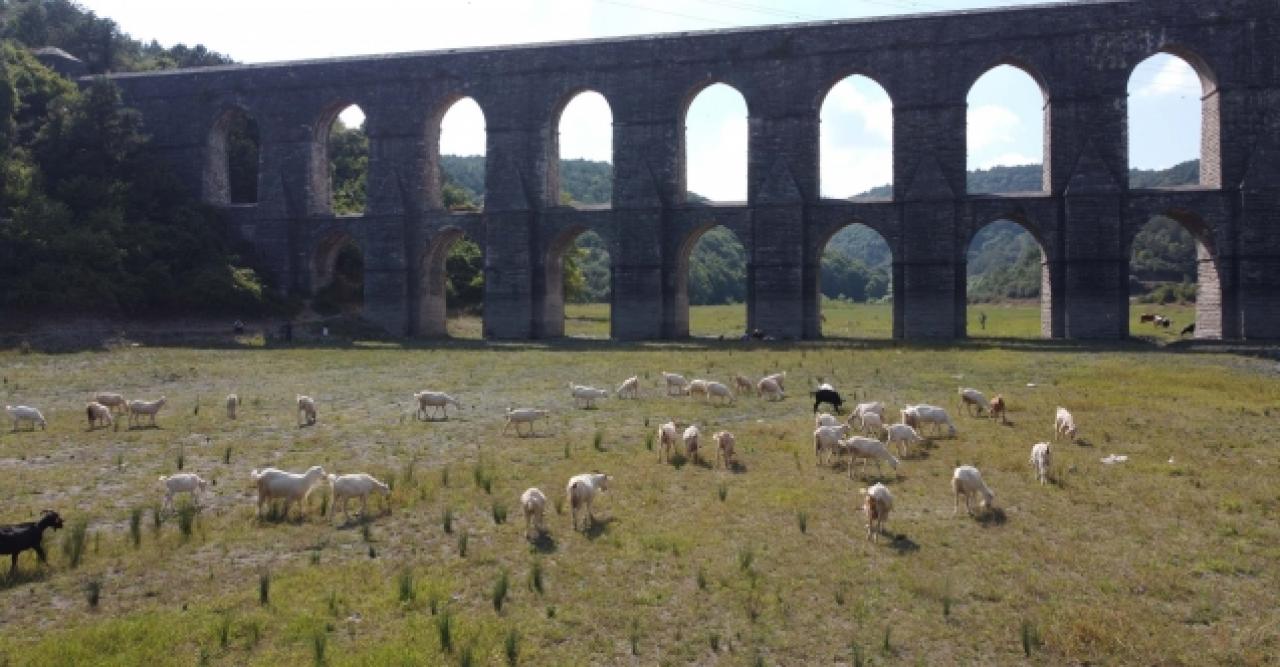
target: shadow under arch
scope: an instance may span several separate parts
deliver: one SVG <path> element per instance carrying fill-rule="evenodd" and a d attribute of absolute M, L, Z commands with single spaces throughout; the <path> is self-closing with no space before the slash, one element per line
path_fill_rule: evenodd
<path fill-rule="evenodd" d="M 606 235 L 587 225 L 577 224 L 563 230 L 548 244 L 542 258 L 540 288 L 535 295 L 535 301 L 537 317 L 535 331 L 535 335 L 540 338 L 559 338 L 566 336 L 565 313 L 565 291 L 564 274 L 566 257 L 582 235 L 592 232 L 600 235 L 605 242 L 606 252 L 612 247 Z"/>
<path fill-rule="evenodd" d="M 817 314 L 816 332 L 809 332 L 806 337 L 858 339 L 892 339 L 894 332 L 894 308 L 891 301 L 882 309 L 871 306 L 874 300 L 892 299 L 897 292 L 895 276 L 893 247 L 884 232 L 868 221 L 855 218 L 833 229 L 817 240 L 815 256 L 819 265 L 813 273 L 812 287 Z M 832 242 L 847 237 L 851 251 L 854 247 L 863 251 L 862 264 L 873 271 L 872 275 L 883 279 L 883 286 L 862 283 L 863 292 L 850 294 L 851 286 L 836 289 L 836 295 L 828 295 L 833 289 L 830 283 L 840 278 L 839 268 L 824 261 Z M 850 302 L 862 301 L 861 305 L 837 305 L 839 294 L 844 294 Z M 826 284 L 824 290 L 824 273 L 828 274 Z M 831 302 L 834 308 L 828 309 L 827 302 Z M 852 287 L 858 287 L 856 276 Z"/>
<path fill-rule="evenodd" d="M 1196 257 L 1196 289 L 1194 338 L 1205 340 L 1215 340 L 1224 338 L 1223 296 L 1221 287 L 1222 277 L 1214 232 L 1210 225 L 1197 212 L 1176 208 L 1169 208 L 1148 213 L 1142 218 L 1143 222 L 1130 230 L 1126 239 L 1124 256 L 1127 265 L 1132 263 L 1135 241 L 1145 228 L 1162 220 L 1168 220 L 1176 223 L 1191 236 L 1195 243 Z M 1132 275 L 1132 266 L 1127 266 L 1126 275 Z"/>
<path fill-rule="evenodd" d="M 670 330 L 664 334 L 668 338 L 689 338 L 692 331 L 690 323 L 690 276 L 694 251 L 701 241 L 714 230 L 721 230 L 732 238 L 730 249 L 734 251 L 741 250 L 743 266 L 743 283 L 742 300 L 744 309 L 749 308 L 750 252 L 739 233 L 726 224 L 714 220 L 697 226 L 682 239 L 676 249 L 674 266 L 672 268 L 672 280 L 670 306 L 670 316 L 666 318 L 670 325 Z M 730 329 L 729 333 L 745 332 L 750 323 L 750 313 L 746 312 L 738 329 Z M 723 335 L 728 335 L 723 331 L 719 332 Z"/>
<path fill-rule="evenodd" d="M 202 177 L 202 201 L 215 205 L 250 204 L 257 202 L 261 159 L 261 140 L 258 124 L 246 106 L 238 104 L 233 104 L 221 110 L 213 119 L 206 139 L 205 156 Z M 239 168 L 248 168 L 251 163 L 252 167 L 251 173 L 239 173 Z"/>
<path fill-rule="evenodd" d="M 364 250 L 350 233 L 343 230 L 334 230 L 321 236 L 310 256 L 309 277 L 310 295 L 314 300 L 328 292 L 337 291 L 332 297 L 336 306 L 358 305 L 363 307 L 365 278 L 364 273 Z M 359 274 L 349 277 L 359 282 L 351 285 L 338 284 L 344 270 Z M 344 256 L 350 257 L 355 265 L 350 267 L 342 267 L 342 260 Z"/>
<path fill-rule="evenodd" d="M 452 225 L 442 229 L 432 237 L 421 254 L 416 310 L 412 330 L 414 336 L 428 338 L 450 338 L 448 327 L 448 297 L 450 277 L 448 271 L 448 259 L 456 243 L 465 239 L 473 240 L 464 228 Z M 483 255 L 481 261 L 481 272 L 483 265 Z"/>

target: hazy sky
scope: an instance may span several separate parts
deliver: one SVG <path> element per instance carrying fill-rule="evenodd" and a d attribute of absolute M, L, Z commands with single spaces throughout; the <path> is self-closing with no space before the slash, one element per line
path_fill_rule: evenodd
<path fill-rule="evenodd" d="M 244 63 L 562 40 L 1028 4 L 1029 0 L 684 0 L 361 0 L 83 0 L 83 6 L 116 21 L 125 32 L 140 40 L 204 45 Z M 824 195 L 846 197 L 891 180 L 891 104 L 880 88 L 865 78 L 838 83 L 822 108 L 822 178 Z M 1189 67 L 1176 58 L 1157 56 L 1136 70 L 1130 86 L 1132 166 L 1159 169 L 1199 155 L 1199 81 Z M 969 97 L 969 166 L 975 168 L 1040 162 L 1042 153 L 1042 98 L 1037 86 L 1021 72 L 1002 66 L 978 80 Z M 695 99 L 689 115 L 689 189 L 718 200 L 744 200 L 746 187 L 746 108 L 739 95 L 728 86 L 713 86 Z M 562 158 L 611 159 L 610 113 L 604 97 L 583 94 L 570 104 L 561 120 Z M 466 99 L 446 114 L 441 152 L 456 154 L 484 153 L 483 120 L 480 108 Z M 347 123 L 358 123 L 361 115 L 356 109 L 342 116 Z"/>

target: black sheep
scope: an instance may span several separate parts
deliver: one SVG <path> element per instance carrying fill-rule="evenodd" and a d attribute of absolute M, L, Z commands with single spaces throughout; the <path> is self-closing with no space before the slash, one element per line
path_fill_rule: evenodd
<path fill-rule="evenodd" d="M 1180 335 L 1184 336 L 1194 334 L 1195 330 L 1195 323 L 1193 322 L 1182 329 L 1181 333 Z"/>
<path fill-rule="evenodd" d="M 816 413 L 820 404 L 825 403 L 832 405 L 836 413 L 840 413 L 843 400 L 839 393 L 833 389 L 827 389 L 823 388 L 812 393 L 815 399 L 813 411 Z"/>
<path fill-rule="evenodd" d="M 56 511 L 44 510 L 38 522 L 27 522 L 10 525 L 0 525 L 0 555 L 10 554 L 12 558 L 10 577 L 16 571 L 18 557 L 21 552 L 30 549 L 34 549 L 40 562 L 47 562 L 46 554 L 41 544 L 43 533 L 47 528 L 61 529 L 63 525 L 63 521 Z"/>

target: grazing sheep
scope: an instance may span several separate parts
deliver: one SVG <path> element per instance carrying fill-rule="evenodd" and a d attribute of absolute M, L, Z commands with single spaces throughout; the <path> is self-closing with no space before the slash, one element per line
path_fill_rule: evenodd
<path fill-rule="evenodd" d="M 908 406 L 901 412 L 902 423 L 908 424 L 915 428 L 920 429 L 923 422 L 932 425 L 932 433 L 937 433 L 944 424 L 948 427 L 950 436 L 956 436 L 956 427 L 944 409 L 936 406 L 921 404 L 920 405 Z"/>
<path fill-rule="evenodd" d="M 273 468 L 257 469 L 251 471 L 251 478 L 255 483 L 258 495 L 258 514 L 261 515 L 262 507 L 275 498 L 285 498 L 284 516 L 288 515 L 290 503 L 298 503 L 300 515 L 305 515 L 306 501 L 313 489 L 327 478 L 322 466 L 312 466 L 303 474 L 290 473 Z"/>
<path fill-rule="evenodd" d="M 163 507 L 170 510 L 173 505 L 173 496 L 179 493 L 189 493 L 194 503 L 199 503 L 199 493 L 207 489 L 209 483 L 194 473 L 178 473 L 167 477 L 162 475 L 158 478 L 165 490 Z"/>
<path fill-rule="evenodd" d="M 893 506 L 893 499 L 889 489 L 881 483 L 877 483 L 869 488 L 861 488 L 861 493 L 865 496 L 864 509 L 867 515 L 867 539 L 878 542 L 878 535 L 884 531 L 884 525 Z"/>
<path fill-rule="evenodd" d="M 690 396 L 697 394 L 705 397 L 707 394 L 707 388 L 709 381 L 704 379 L 694 379 L 689 382 L 686 388 L 685 393 Z"/>
<path fill-rule="evenodd" d="M 0 555 L 11 555 L 11 567 L 9 575 L 11 579 L 16 571 L 19 554 L 23 551 L 30 549 L 35 551 L 40 563 L 47 563 L 47 557 L 41 543 L 44 531 L 50 528 L 57 530 L 63 528 L 63 521 L 56 511 L 49 510 L 43 510 L 39 520 L 35 522 L 29 522 L 7 525 L 0 525 Z"/>
<path fill-rule="evenodd" d="M 829 413 L 824 412 L 822 413 L 818 413 L 815 417 L 815 428 L 825 426 L 835 426 L 841 423 L 837 418 Z"/>
<path fill-rule="evenodd" d="M 327 475 L 333 496 L 332 513 L 336 514 L 340 501 L 344 517 L 350 520 L 347 510 L 347 500 L 356 497 L 360 498 L 362 504 L 360 513 L 362 517 L 367 516 L 367 506 L 368 496 L 372 493 L 380 493 L 384 498 L 390 495 L 390 489 L 388 485 L 365 473 L 338 475 L 331 474 Z"/>
<path fill-rule="evenodd" d="M 603 473 L 588 473 L 576 475 L 570 478 L 566 486 L 566 494 L 570 500 L 573 525 L 575 531 L 579 528 L 578 513 L 580 508 L 585 508 L 588 519 L 588 526 L 594 525 L 593 502 L 597 494 L 607 490 L 609 484 L 614 478 Z"/>
<path fill-rule="evenodd" d="M 785 389 L 785 378 L 788 372 L 782 371 L 765 376 L 763 379 L 771 380 L 775 382 L 780 389 Z"/>
<path fill-rule="evenodd" d="M 313 398 L 305 395 L 297 395 L 296 400 L 299 422 L 299 426 L 307 426 L 314 425 L 317 420 L 317 411 L 316 404 Z"/>
<path fill-rule="evenodd" d="M 716 465 L 718 466 L 722 459 L 726 468 L 731 467 L 734 463 L 736 440 L 733 434 L 727 431 L 718 431 L 712 437 L 717 444 Z"/>
<path fill-rule="evenodd" d="M 840 439 L 848 435 L 849 429 L 847 423 L 833 426 L 824 426 L 816 428 L 813 433 L 814 447 L 817 464 L 821 466 L 824 462 L 824 452 L 834 452 Z"/>
<path fill-rule="evenodd" d="M 658 431 L 659 449 L 658 458 L 659 462 L 670 461 L 671 454 L 676 449 L 680 431 L 678 426 L 675 421 L 670 421 L 659 426 Z"/>
<path fill-rule="evenodd" d="M 129 412 L 129 426 L 132 427 L 136 425 L 140 426 L 141 418 L 143 415 L 149 417 L 149 426 L 156 427 L 156 416 L 166 403 L 166 398 L 163 396 L 154 401 L 130 400 L 127 404 Z"/>
<path fill-rule="evenodd" d="M 979 492 L 982 496 L 981 507 L 985 509 L 992 505 L 994 494 L 983 480 L 978 469 L 970 465 L 962 465 L 954 469 L 952 481 L 952 486 L 956 499 L 954 513 L 958 513 L 960 499 L 963 495 L 967 512 L 972 514 L 971 499 L 974 494 Z"/>
<path fill-rule="evenodd" d="M 668 396 L 675 395 L 683 395 L 687 393 L 688 381 L 681 375 L 673 373 L 662 372 L 666 387 L 666 392 Z"/>
<path fill-rule="evenodd" d="M 877 433 L 885 428 L 880 415 L 870 412 L 863 415 L 861 419 L 863 433 Z"/>
<path fill-rule="evenodd" d="M 126 399 L 120 393 L 106 392 L 100 392 L 94 395 L 93 401 L 108 407 L 114 412 L 118 412 L 126 415 L 128 411 Z"/>
<path fill-rule="evenodd" d="M 12 430 L 17 432 L 22 421 L 30 422 L 31 426 L 30 430 L 34 431 L 37 424 L 40 426 L 41 430 L 47 430 L 47 423 L 41 412 L 36 408 L 24 405 L 12 406 L 6 405 L 5 409 L 13 423 Z"/>
<path fill-rule="evenodd" d="M 110 409 L 102 404 L 95 402 L 91 402 L 86 405 L 86 414 L 89 425 L 89 429 L 92 430 L 99 426 L 114 426 L 114 420 Z"/>
<path fill-rule="evenodd" d="M 520 502 L 526 521 L 526 539 L 532 528 L 537 527 L 537 534 L 542 534 L 545 530 L 544 516 L 547 499 L 544 493 L 536 487 L 531 487 L 523 492 L 520 497 Z"/>
<path fill-rule="evenodd" d="M 781 387 L 776 380 L 767 377 L 762 379 L 758 382 L 756 387 L 758 396 L 763 397 L 767 397 L 771 400 L 783 400 L 785 396 Z"/>
<path fill-rule="evenodd" d="M 985 396 L 978 390 L 971 388 L 960 388 L 958 391 L 960 398 L 967 412 L 973 416 L 979 416 L 988 408 L 988 402 Z"/>
<path fill-rule="evenodd" d="M 913 427 L 907 424 L 892 424 L 884 427 L 887 437 L 886 444 L 891 445 L 897 441 L 900 456 L 906 457 L 910 445 L 924 442 L 924 440 Z"/>
<path fill-rule="evenodd" d="M 714 381 L 706 383 L 706 396 L 708 401 L 712 398 L 720 398 L 725 403 L 734 403 L 735 397 L 726 384 Z"/>
<path fill-rule="evenodd" d="M 226 398 L 226 404 L 227 418 L 231 420 L 237 420 L 237 409 L 241 404 L 241 400 L 237 394 L 231 393 Z"/>
<path fill-rule="evenodd" d="M 506 434 L 509 427 L 515 424 L 517 436 L 524 437 L 520 430 L 520 424 L 528 424 L 530 428 L 530 436 L 536 435 L 535 421 L 539 419 L 549 419 L 549 413 L 547 410 L 528 408 L 520 408 L 516 409 L 508 408 L 506 412 L 506 421 L 501 434 Z"/>
<path fill-rule="evenodd" d="M 830 404 L 838 415 L 844 402 L 839 393 L 833 389 L 829 389 L 830 385 L 823 385 L 824 388 L 820 388 L 812 394 L 815 400 L 814 401 L 813 412 L 817 412 L 819 405 L 824 404 Z"/>
<path fill-rule="evenodd" d="M 750 379 L 740 374 L 735 374 L 734 381 L 734 388 L 740 393 L 749 393 L 753 390 L 754 384 Z"/>
<path fill-rule="evenodd" d="M 447 405 L 453 405 L 456 409 L 461 410 L 461 404 L 453 397 L 447 393 L 424 390 L 413 394 L 418 406 L 414 418 L 423 421 L 434 419 L 436 412 L 440 413 L 444 420 L 448 420 Z M 427 413 L 430 407 L 430 414 Z"/>
<path fill-rule="evenodd" d="M 699 462 L 699 441 L 700 431 L 696 424 L 692 424 L 684 430 L 682 437 L 686 452 L 686 456 L 691 460 L 695 462 Z"/>
<path fill-rule="evenodd" d="M 606 390 L 570 383 L 569 387 L 574 400 L 575 407 L 590 408 L 595 408 L 594 400 L 601 399 L 607 398 L 608 394 Z"/>
<path fill-rule="evenodd" d="M 616 391 L 616 396 L 621 399 L 626 398 L 639 399 L 639 378 L 636 376 L 632 376 L 621 383 Z"/>
<path fill-rule="evenodd" d="M 1050 444 L 1046 442 L 1041 442 L 1033 445 L 1030 455 L 1030 463 L 1034 467 L 1038 481 L 1043 485 L 1047 482 L 1052 460 L 1051 448 Z"/>
<path fill-rule="evenodd" d="M 853 479 L 853 459 L 862 459 L 864 468 L 868 459 L 875 459 L 877 466 L 877 474 L 881 472 L 881 460 L 887 461 L 895 471 L 901 462 L 890 453 L 883 443 L 875 439 L 859 436 L 855 436 L 846 440 L 842 440 L 837 443 L 838 450 L 841 455 L 848 454 L 850 458 L 848 469 L 849 477 Z"/>
<path fill-rule="evenodd" d="M 1074 442 L 1078 433 L 1077 425 L 1075 424 L 1073 415 L 1064 407 L 1057 407 L 1054 429 L 1055 428 L 1054 440 L 1056 441 L 1059 436 L 1063 435 L 1067 436 L 1070 442 Z"/>
<path fill-rule="evenodd" d="M 883 423 L 885 408 L 883 402 L 877 401 L 857 404 L 850 416 L 848 422 L 852 425 L 854 419 L 858 419 L 861 425 L 862 418 L 865 414 L 872 413 L 878 415 Z"/>
<path fill-rule="evenodd" d="M 989 402 L 989 414 L 993 420 L 999 418 L 1002 424 L 1007 424 L 1007 407 L 1002 395 L 998 394 Z"/>

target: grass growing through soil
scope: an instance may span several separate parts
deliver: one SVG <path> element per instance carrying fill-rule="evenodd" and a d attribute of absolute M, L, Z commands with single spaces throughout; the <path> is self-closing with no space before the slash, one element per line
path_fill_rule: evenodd
<path fill-rule="evenodd" d="M 572 341 L 554 344 L 445 342 L 426 347 L 367 342 L 321 349 L 124 349 L 52 355 L 0 351 L 5 402 L 37 404 L 50 419 L 47 432 L 0 434 L 0 483 L 8 492 L 0 523 L 32 520 L 44 508 L 59 510 L 68 526 L 45 540 L 55 553 L 43 567 L 29 551 L 19 559 L 19 575 L 0 584 L 0 664 L 188 664 L 204 654 L 213 665 L 312 663 L 458 664 L 467 650 L 476 664 L 507 662 L 512 635 L 523 664 L 752 662 L 758 654 L 768 664 L 1009 664 L 1027 659 L 1050 664 L 1266 663 L 1280 645 L 1280 612 L 1274 604 L 1280 548 L 1274 433 L 1280 398 L 1275 362 L 1225 354 L 1159 351 L 1147 346 L 905 346 L 843 342 L 602 344 Z M 884 475 L 813 463 L 810 389 L 822 377 L 850 399 L 934 403 L 953 409 L 960 435 L 930 440 Z M 397 481 L 383 513 L 351 522 L 318 514 L 326 494 L 313 492 L 305 512 L 256 520 L 249 470 L 269 466 L 301 472 L 310 465 Z M 670 419 L 736 434 L 740 469 L 656 463 L 653 426 Z M 176 404 L 160 429 L 84 431 L 79 410 L 106 377 L 125 395 L 168 395 Z M 727 407 L 661 394 L 661 370 L 723 381 L 786 369 L 788 399 L 775 404 L 744 395 Z M 171 473 L 181 446 L 185 469 L 214 481 L 186 543 L 183 529 L 160 531 L 158 475 Z M 951 469 L 960 462 L 977 465 L 996 494 L 998 512 L 975 519 L 952 513 Z M 570 475 L 594 470 L 612 474 L 616 481 L 594 501 L 595 525 L 573 532 L 562 488 Z M 1039 485 L 1026 461 L 1032 443 L 1049 439 L 1056 405 L 1075 412 L 1083 442 L 1054 444 L 1054 484 Z M 467 409 L 447 422 L 401 421 L 423 379 L 460 395 Z M 564 388 L 570 381 L 609 387 L 631 374 L 642 377 L 641 401 L 601 400 L 597 411 L 574 410 Z M 529 485 L 549 491 L 548 535 L 527 540 L 523 521 L 498 520 Z M 892 487 L 896 505 L 878 543 L 867 541 L 857 490 L 877 481 Z M 1011 426 L 962 415 L 953 398 L 959 385 L 1005 395 Z M 517 405 L 549 408 L 536 437 L 500 436 L 502 410 Z M 254 396 L 233 423 L 217 410 L 192 410 L 193 397 L 243 391 L 252 383 Z M 297 429 L 292 404 L 296 393 L 314 394 L 326 407 L 317 426 Z M 110 588 L 95 612 L 87 605 L 86 581 Z M 849 326 L 870 326 L 871 314 L 852 309 Z M 739 325 L 710 318 L 708 329 L 729 332 Z M 1130 456 L 1126 463 L 1103 465 L 1109 453 Z M 844 324 L 826 306 L 827 330 Z M 987 331 L 1007 321 L 992 308 Z M 141 543 L 146 510 L 155 532 Z M 407 601 L 400 576 L 413 572 Z"/>

